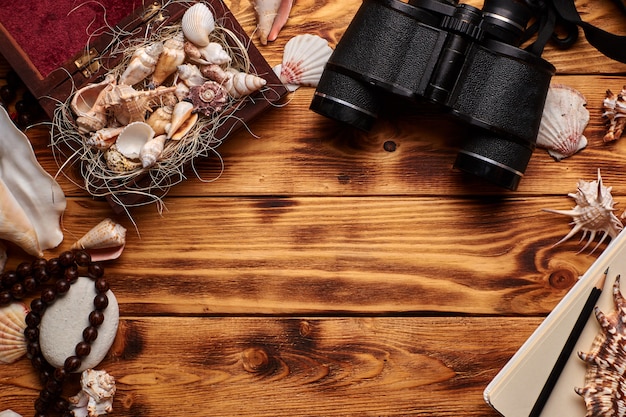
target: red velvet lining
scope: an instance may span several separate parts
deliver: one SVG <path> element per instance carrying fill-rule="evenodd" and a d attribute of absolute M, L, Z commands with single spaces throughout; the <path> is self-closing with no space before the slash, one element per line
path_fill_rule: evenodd
<path fill-rule="evenodd" d="M 151 4 L 150 0 L 6 0 L 0 0 L 0 21 L 5 27 L 28 56 L 35 67 L 44 78 L 52 71 L 60 66 L 83 49 L 90 40 L 90 36 L 106 30 L 105 25 L 113 26 L 134 10 L 143 6 L 145 1 Z"/>

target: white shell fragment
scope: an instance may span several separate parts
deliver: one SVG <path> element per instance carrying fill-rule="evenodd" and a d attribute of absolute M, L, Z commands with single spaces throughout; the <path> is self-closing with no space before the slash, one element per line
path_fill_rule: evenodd
<path fill-rule="evenodd" d="M 127 231 L 125 227 L 109 218 L 106 218 L 91 229 L 77 241 L 72 245 L 71 249 L 81 249 L 85 250 L 90 254 L 93 261 L 100 261 L 116 259 L 120 256 L 125 246 L 126 240 L 126 233 Z"/>
<path fill-rule="evenodd" d="M 333 52 L 327 41 L 319 36 L 310 34 L 296 35 L 288 41 L 284 49 L 282 64 L 277 72 L 282 83 L 292 92 L 300 86 L 306 86 L 317 87 L 325 65 Z"/>
<path fill-rule="evenodd" d="M 250 0 L 254 7 L 257 23 L 257 29 L 259 33 L 259 38 L 262 45 L 266 45 L 268 41 L 272 41 L 276 40 L 280 31 L 287 22 L 293 4 L 293 0 Z"/>
<path fill-rule="evenodd" d="M 26 354 L 27 350 L 27 342 L 23 334 L 26 327 L 25 319 L 28 312 L 26 305 L 18 302 L 0 308 L 0 363 L 7 364 L 13 363 Z"/>
<path fill-rule="evenodd" d="M 622 417 L 626 415 L 626 385 L 624 377 L 626 342 L 626 302 L 620 290 L 620 276 L 618 275 L 613 286 L 613 297 L 616 309 L 610 313 L 605 314 L 596 307 L 595 315 L 601 329 L 592 344 L 591 351 L 587 353 L 579 351 L 578 355 L 587 365 L 583 388 L 575 388 L 575 392 L 583 397 L 587 410 L 585 417 Z"/>
<path fill-rule="evenodd" d="M 215 28 L 215 18 L 209 8 L 204 3 L 196 3 L 184 12 L 181 22 L 182 30 L 186 39 L 199 47 L 203 47 L 209 44 L 209 35 Z"/>
<path fill-rule="evenodd" d="M 90 325 L 89 316 L 93 309 L 93 300 L 97 293 L 93 281 L 85 277 L 79 277 L 66 294 L 59 296 L 55 302 L 47 308 L 45 313 L 42 317 L 40 327 L 40 344 L 42 354 L 49 363 L 55 367 L 62 367 L 66 358 L 75 354 L 74 352 L 76 344 L 83 340 L 82 331 Z M 104 359 L 115 339 L 119 320 L 119 306 L 113 293 L 109 290 L 106 294 L 109 302 L 107 307 L 104 311 L 104 322 L 99 326 L 97 339 L 92 343 L 90 354 L 82 359 L 82 364 L 78 372 L 95 367 Z"/>
<path fill-rule="evenodd" d="M 105 415 L 113 411 L 113 398 L 116 391 L 115 378 L 103 370 L 99 370 L 87 369 L 81 373 L 81 391 L 76 395 L 69 398 L 70 409 L 73 413 L 75 417 L 95 417 Z"/>
<path fill-rule="evenodd" d="M 149 124 L 144 122 L 134 122 L 127 125 L 120 133 L 116 141 L 117 150 L 125 157 L 131 159 L 138 159 L 143 146 L 155 136 L 155 132 Z"/>
<path fill-rule="evenodd" d="M 0 114 L 0 238 L 15 243 L 28 253 L 35 256 L 44 256 L 42 251 L 58 246 L 64 237 L 60 225 L 60 219 L 66 207 L 65 195 L 57 182 L 39 164 L 28 138 L 14 125 L 5 109 L 1 108 Z"/>
<path fill-rule="evenodd" d="M 580 92 L 568 86 L 560 84 L 552 84 L 548 91 L 537 139 L 537 146 L 547 149 L 549 154 L 557 161 L 572 155 L 587 146 L 587 138 L 582 134 L 590 120 L 589 112 L 586 107 L 586 99 Z"/>
<path fill-rule="evenodd" d="M 614 215 L 614 202 L 611 193 L 612 187 L 605 187 L 602 183 L 601 175 L 598 169 L 598 177 L 596 181 L 589 181 L 579 180 L 578 185 L 578 192 L 567 195 L 575 200 L 576 206 L 570 210 L 561 210 L 543 209 L 547 212 L 569 216 L 573 219 L 573 228 L 565 237 L 555 244 L 555 246 L 567 240 L 580 231 L 583 233 L 581 239 L 582 241 L 588 233 L 590 238 L 581 250 L 585 250 L 594 239 L 598 233 L 601 233 L 601 238 L 594 250 L 604 241 L 608 235 L 612 240 L 623 228 L 621 221 Z"/>

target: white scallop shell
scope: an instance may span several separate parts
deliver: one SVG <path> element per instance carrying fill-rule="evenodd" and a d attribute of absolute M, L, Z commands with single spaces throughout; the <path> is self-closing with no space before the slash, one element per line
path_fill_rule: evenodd
<path fill-rule="evenodd" d="M 280 80 L 293 92 L 300 85 L 316 87 L 318 83 L 324 68 L 333 51 L 326 40 L 317 35 L 307 34 L 302 35 L 298 35 L 290 39 L 285 46 L 279 76 Z"/>
<path fill-rule="evenodd" d="M 8 364 L 16 361 L 26 354 L 27 347 L 27 343 L 23 333 L 26 327 L 25 318 L 28 312 L 26 305 L 19 303 L 13 303 L 0 308 L 0 363 Z"/>
<path fill-rule="evenodd" d="M 98 261 L 109 260 L 118 258 L 121 254 L 125 245 L 126 239 L 126 229 L 125 227 L 109 218 L 105 218 L 90 230 L 72 245 L 71 249 L 83 249 L 90 253 L 93 261 Z"/>
<path fill-rule="evenodd" d="M 548 91 L 537 139 L 537 146 L 547 149 L 549 153 L 554 159 L 559 160 L 570 156 L 587 146 L 587 138 L 582 134 L 589 121 L 589 112 L 586 107 L 586 99 L 580 92 L 568 86 L 560 84 L 552 84 Z"/>
<path fill-rule="evenodd" d="M 209 44 L 209 35 L 215 28 L 215 18 L 209 8 L 204 3 L 196 3 L 184 12 L 181 22 L 182 28 L 185 38 L 194 44 L 199 47 L 203 47 Z"/>
<path fill-rule="evenodd" d="M 155 136 L 155 132 L 150 125 L 144 122 L 133 122 L 126 126 L 120 133 L 116 142 L 117 150 L 124 156 L 130 159 L 135 159 L 139 158 L 141 148 L 150 140 Z"/>

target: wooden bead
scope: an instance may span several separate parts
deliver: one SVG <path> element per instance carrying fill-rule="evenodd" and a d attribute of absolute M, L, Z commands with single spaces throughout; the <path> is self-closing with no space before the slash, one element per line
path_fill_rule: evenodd
<path fill-rule="evenodd" d="M 91 351 L 91 347 L 89 343 L 88 343 L 84 341 L 80 342 L 76 345 L 75 352 L 78 357 L 84 357 L 88 356 Z"/>
<path fill-rule="evenodd" d="M 59 261 L 61 266 L 66 267 L 70 266 L 74 261 L 75 260 L 75 256 L 73 252 L 69 251 L 64 251 L 66 252 L 62 252 L 59 256 Z"/>
<path fill-rule="evenodd" d="M 104 294 L 99 294 L 94 297 L 94 306 L 99 310 L 105 310 L 108 305 L 108 297 Z"/>
<path fill-rule="evenodd" d="M 99 278 L 95 281 L 95 287 L 97 292 L 100 293 L 106 293 L 110 288 L 108 283 L 103 277 Z"/>
<path fill-rule="evenodd" d="M 96 327 L 92 325 L 84 329 L 83 334 L 83 340 L 86 342 L 90 343 L 96 340 L 98 335 L 98 331 Z"/>
<path fill-rule="evenodd" d="M 65 360 L 64 365 L 64 369 L 68 372 L 73 372 L 79 369 L 81 365 L 81 359 L 76 356 L 70 356 Z"/>
<path fill-rule="evenodd" d="M 71 284 L 68 280 L 64 279 L 60 279 L 62 280 L 57 281 L 55 285 L 55 289 L 58 294 L 64 294 L 68 292 L 71 286 Z"/>
<path fill-rule="evenodd" d="M 57 295 L 55 290 L 51 288 L 47 288 L 43 290 L 41 294 L 41 298 L 46 304 L 50 304 L 51 303 L 55 300 Z"/>
<path fill-rule="evenodd" d="M 103 322 L 104 320 L 104 316 L 103 312 L 98 310 L 95 310 L 90 313 L 89 317 L 89 321 L 92 326 L 96 327 L 100 326 Z"/>

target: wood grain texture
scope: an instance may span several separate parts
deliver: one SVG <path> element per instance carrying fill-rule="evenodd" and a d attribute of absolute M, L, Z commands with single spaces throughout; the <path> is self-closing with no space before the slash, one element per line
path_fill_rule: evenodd
<path fill-rule="evenodd" d="M 120 304 L 121 320 L 117 341 L 101 366 L 118 379 L 113 416 L 130 416 L 497 416 L 483 401 L 482 390 L 607 245 L 583 251 L 577 236 L 565 244 L 553 245 L 570 230 L 569 218 L 543 212 L 543 208 L 568 209 L 575 204 L 566 194 L 576 191 L 578 179 L 594 180 L 599 167 L 617 202 L 618 216 L 626 207 L 626 140 L 603 144 L 602 102 L 607 88 L 618 92 L 625 82 L 626 65 L 613 62 L 592 48 L 583 37 L 571 50 L 562 51 L 548 45 L 544 56 L 558 68 L 554 81 L 572 86 L 586 95 L 591 120 L 585 132 L 590 145 L 574 157 L 556 163 L 543 149 L 537 149 L 517 192 L 502 191 L 451 169 L 466 126 L 425 105 L 394 102 L 384 111 L 370 134 L 350 130 L 308 110 L 314 89 L 302 88 L 225 141 L 218 149 L 221 158 L 195 160 L 195 171 L 165 197 L 162 214 L 155 205 L 132 209 L 130 217 L 114 214 L 107 202 L 92 198 L 64 175 L 77 179 L 74 170 L 60 171 L 49 146 L 49 131 L 44 125 L 26 131 L 42 167 L 57 177 L 69 200 L 62 222 L 65 238 L 60 247 L 46 252 L 46 258 L 57 255 L 103 218 L 111 216 L 128 228 L 127 245 L 121 259 L 105 263 L 106 275 Z M 362 1 L 297 0 L 288 23 L 276 41 L 261 47 L 254 33 L 254 12 L 249 0 L 225 1 L 271 65 L 280 63 L 285 42 L 298 33 L 316 33 L 335 46 Z M 31 416 L 40 384 L 26 359 L 0 367 L 0 406 Z M 576 3 L 583 19 L 615 33 L 626 33 L 626 22 L 610 0 Z M 29 258 L 16 247 L 9 245 L 9 269 Z"/>

